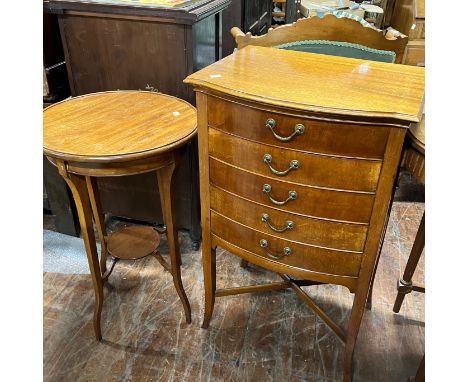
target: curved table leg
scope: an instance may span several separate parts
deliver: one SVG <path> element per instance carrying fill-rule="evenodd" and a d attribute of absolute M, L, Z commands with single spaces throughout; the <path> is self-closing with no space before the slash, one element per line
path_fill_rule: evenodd
<path fill-rule="evenodd" d="M 95 337 L 99 342 L 102 338 L 101 329 L 101 315 L 103 304 L 103 282 L 101 276 L 101 272 L 94 233 L 93 220 L 93 216 L 91 204 L 87 190 L 86 177 L 68 173 L 63 162 L 57 164 L 60 173 L 70 188 L 74 198 L 77 210 L 81 228 L 82 236 L 85 246 L 89 266 L 92 278 L 95 295 L 94 324 Z"/>
<path fill-rule="evenodd" d="M 157 171 L 158 185 L 160 194 L 163 217 L 166 227 L 166 231 L 171 261 L 171 271 L 173 278 L 174 285 L 181 301 L 184 309 L 187 323 L 191 323 L 191 310 L 190 305 L 182 284 L 180 268 L 181 263 L 178 236 L 172 212 L 174 211 L 173 204 L 173 196 L 175 192 L 174 184 L 175 180 L 173 176 L 176 166 L 175 162 L 158 170 Z"/>
<path fill-rule="evenodd" d="M 97 179 L 93 177 L 86 176 L 86 182 L 89 196 L 93 212 L 93 216 L 97 229 L 99 238 L 101 245 L 101 252 L 100 265 L 102 276 L 106 273 L 107 248 L 106 247 L 107 244 L 105 239 L 106 233 L 104 220 L 97 183 Z"/>
<path fill-rule="evenodd" d="M 210 248 L 210 244 L 202 242 L 203 271 L 204 275 L 205 301 L 204 315 L 204 319 L 202 324 L 202 328 L 207 329 L 209 325 L 212 316 L 214 305 L 215 300 L 216 282 L 216 249 Z"/>

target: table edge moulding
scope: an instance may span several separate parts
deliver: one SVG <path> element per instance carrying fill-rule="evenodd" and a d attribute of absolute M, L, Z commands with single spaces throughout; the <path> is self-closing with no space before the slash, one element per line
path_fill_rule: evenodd
<path fill-rule="evenodd" d="M 174 174 L 180 161 L 183 146 L 197 133 L 196 109 L 187 102 L 166 94 L 144 91 L 110 91 L 94 93 L 68 99 L 44 109 L 44 156 L 57 167 L 58 171 L 70 188 L 76 205 L 95 293 L 94 330 L 96 339 L 101 341 L 101 315 L 104 297 L 103 289 L 117 261 L 138 259 L 151 255 L 172 275 L 174 285 L 183 306 L 187 323 L 191 323 L 191 308 L 182 284 L 180 269 L 181 264 L 178 238 L 173 216 L 175 179 Z M 132 175 L 152 171 L 156 172 L 165 228 L 160 232 L 149 226 L 136 226 L 124 228 L 107 236 L 96 177 L 121 176 Z M 159 233 L 167 234 L 170 264 L 158 253 Z M 94 232 L 94 223 L 101 243 L 101 255 L 99 260 Z M 112 262 L 107 269 L 106 260 L 108 254 L 112 256 Z M 172 106 L 179 106 L 173 111 Z M 133 253 L 127 252 L 130 247 Z"/>
<path fill-rule="evenodd" d="M 345 344 L 343 381 L 352 381 L 352 364 L 354 349 L 380 252 L 390 211 L 391 198 L 407 128 L 421 119 L 424 94 L 424 68 L 252 46 L 248 46 L 187 77 L 184 81 L 195 88 L 197 104 L 200 181 L 202 216 L 202 250 L 205 296 L 204 328 L 208 328 L 213 311 L 215 298 L 243 293 L 291 288 L 335 333 Z M 343 202 L 343 196 L 372 198 L 372 206 L 364 222 L 340 220 L 338 224 L 355 224 L 367 228 L 364 249 L 358 251 L 347 249 L 331 248 L 323 243 L 336 243 L 336 238 L 328 240 L 327 235 L 337 234 L 340 230 L 318 222 L 309 226 L 320 227 L 325 235 L 302 234 L 302 243 L 294 235 L 294 224 L 277 219 L 294 217 L 325 222 L 331 221 L 328 216 L 314 214 L 314 201 L 321 200 L 327 210 L 340 212 L 334 201 L 340 199 L 347 213 L 357 207 L 348 200 Z M 242 267 L 252 263 L 277 273 L 283 281 L 267 284 L 216 289 L 216 250 L 218 246 L 241 258 Z M 334 322 L 300 287 L 325 283 L 344 285 L 355 295 L 346 332 Z M 232 211 L 235 205 L 214 200 L 221 193 L 228 194 L 231 201 L 237 198 L 271 212 L 272 220 L 263 215 L 246 217 Z M 353 140 L 350 129 L 358 129 L 361 137 L 364 129 L 371 129 L 369 142 L 379 140 L 381 150 Z M 378 163 L 377 184 L 364 186 L 362 181 L 375 180 L 375 175 L 363 172 L 358 161 Z M 336 142 L 336 133 L 341 129 L 350 140 L 349 145 Z M 355 167 L 345 170 L 335 167 L 337 158 Z M 266 159 L 262 150 L 269 154 L 282 152 L 288 159 L 279 164 L 281 157 L 269 155 Z M 293 156 L 301 161 L 281 173 Z M 256 149 L 260 155 L 254 160 L 251 153 Z M 266 76 L 275 76 L 275 81 L 265 81 Z M 341 155 L 352 147 L 355 153 Z"/>

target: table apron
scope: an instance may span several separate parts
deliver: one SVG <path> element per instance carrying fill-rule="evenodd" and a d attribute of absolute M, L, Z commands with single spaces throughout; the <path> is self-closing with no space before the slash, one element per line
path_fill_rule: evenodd
<path fill-rule="evenodd" d="M 134 175 L 157 170 L 163 167 L 167 166 L 176 161 L 176 153 L 172 152 L 170 152 L 163 154 L 158 154 L 157 156 L 134 160 L 129 161 L 101 162 L 86 162 L 68 161 L 47 156 L 47 159 L 56 166 L 58 161 L 63 161 L 67 172 L 79 175 L 100 177 L 115 176 L 121 176 Z"/>

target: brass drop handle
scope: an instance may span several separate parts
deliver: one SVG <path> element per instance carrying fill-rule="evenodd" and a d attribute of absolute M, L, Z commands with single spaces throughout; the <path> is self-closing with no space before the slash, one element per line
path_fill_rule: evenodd
<path fill-rule="evenodd" d="M 291 161 L 289 166 L 290 167 L 283 171 L 275 170 L 272 166 L 273 157 L 269 154 L 265 154 L 263 158 L 264 163 L 266 163 L 270 169 L 272 173 L 279 176 L 283 176 L 287 175 L 290 171 L 294 169 L 298 169 L 300 166 L 300 162 L 297 160 L 293 160 Z"/>
<path fill-rule="evenodd" d="M 284 205 L 290 201 L 291 200 L 293 200 L 297 199 L 298 195 L 296 191 L 291 190 L 288 194 L 288 198 L 286 200 L 282 201 L 278 201 L 272 198 L 271 194 L 270 194 L 272 189 L 271 185 L 267 184 L 263 184 L 263 192 L 267 194 L 271 202 L 277 205 Z"/>
<path fill-rule="evenodd" d="M 292 230 L 294 227 L 294 222 L 289 220 L 288 219 L 285 223 L 285 226 L 282 228 L 277 228 L 272 225 L 269 220 L 269 215 L 265 213 L 262 213 L 261 218 L 262 222 L 265 222 L 269 227 L 271 229 L 276 232 L 277 232 L 281 233 L 286 231 L 287 230 Z"/>
<path fill-rule="evenodd" d="M 272 118 L 270 118 L 266 120 L 266 127 L 270 129 L 274 137 L 278 140 L 284 142 L 288 142 L 292 140 L 296 135 L 300 135 L 304 134 L 305 130 L 305 126 L 302 124 L 296 124 L 294 127 L 294 131 L 290 136 L 284 137 L 277 134 L 274 130 L 276 126 L 276 121 Z"/>
<path fill-rule="evenodd" d="M 261 239 L 260 242 L 260 247 L 262 247 L 264 249 L 267 256 L 273 259 L 278 260 L 286 256 L 288 256 L 292 254 L 292 249 L 289 247 L 284 247 L 283 249 L 283 253 L 279 255 L 276 255 L 272 254 L 265 249 L 268 247 L 268 241 L 264 239 Z"/>

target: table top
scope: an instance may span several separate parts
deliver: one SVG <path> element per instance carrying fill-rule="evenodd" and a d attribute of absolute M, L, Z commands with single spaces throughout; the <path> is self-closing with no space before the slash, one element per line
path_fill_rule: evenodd
<path fill-rule="evenodd" d="M 412 66 L 377 62 L 256 46 L 248 46 L 187 77 L 184 82 L 191 84 L 198 88 L 205 88 L 233 96 L 265 104 L 315 112 L 351 115 L 369 118 L 389 118 L 405 121 L 418 122 L 421 116 L 424 93 L 425 72 L 424 68 Z"/>
<path fill-rule="evenodd" d="M 108 92 L 94 93 L 69 99 L 55 104 L 45 109 L 43 115 L 43 147 L 45 155 L 66 160 L 89 162 L 103 162 L 132 160 L 157 155 L 182 145 L 195 135 L 197 126 L 196 109 L 187 102 L 174 97 L 154 92 L 140 91 L 116 91 Z"/>

